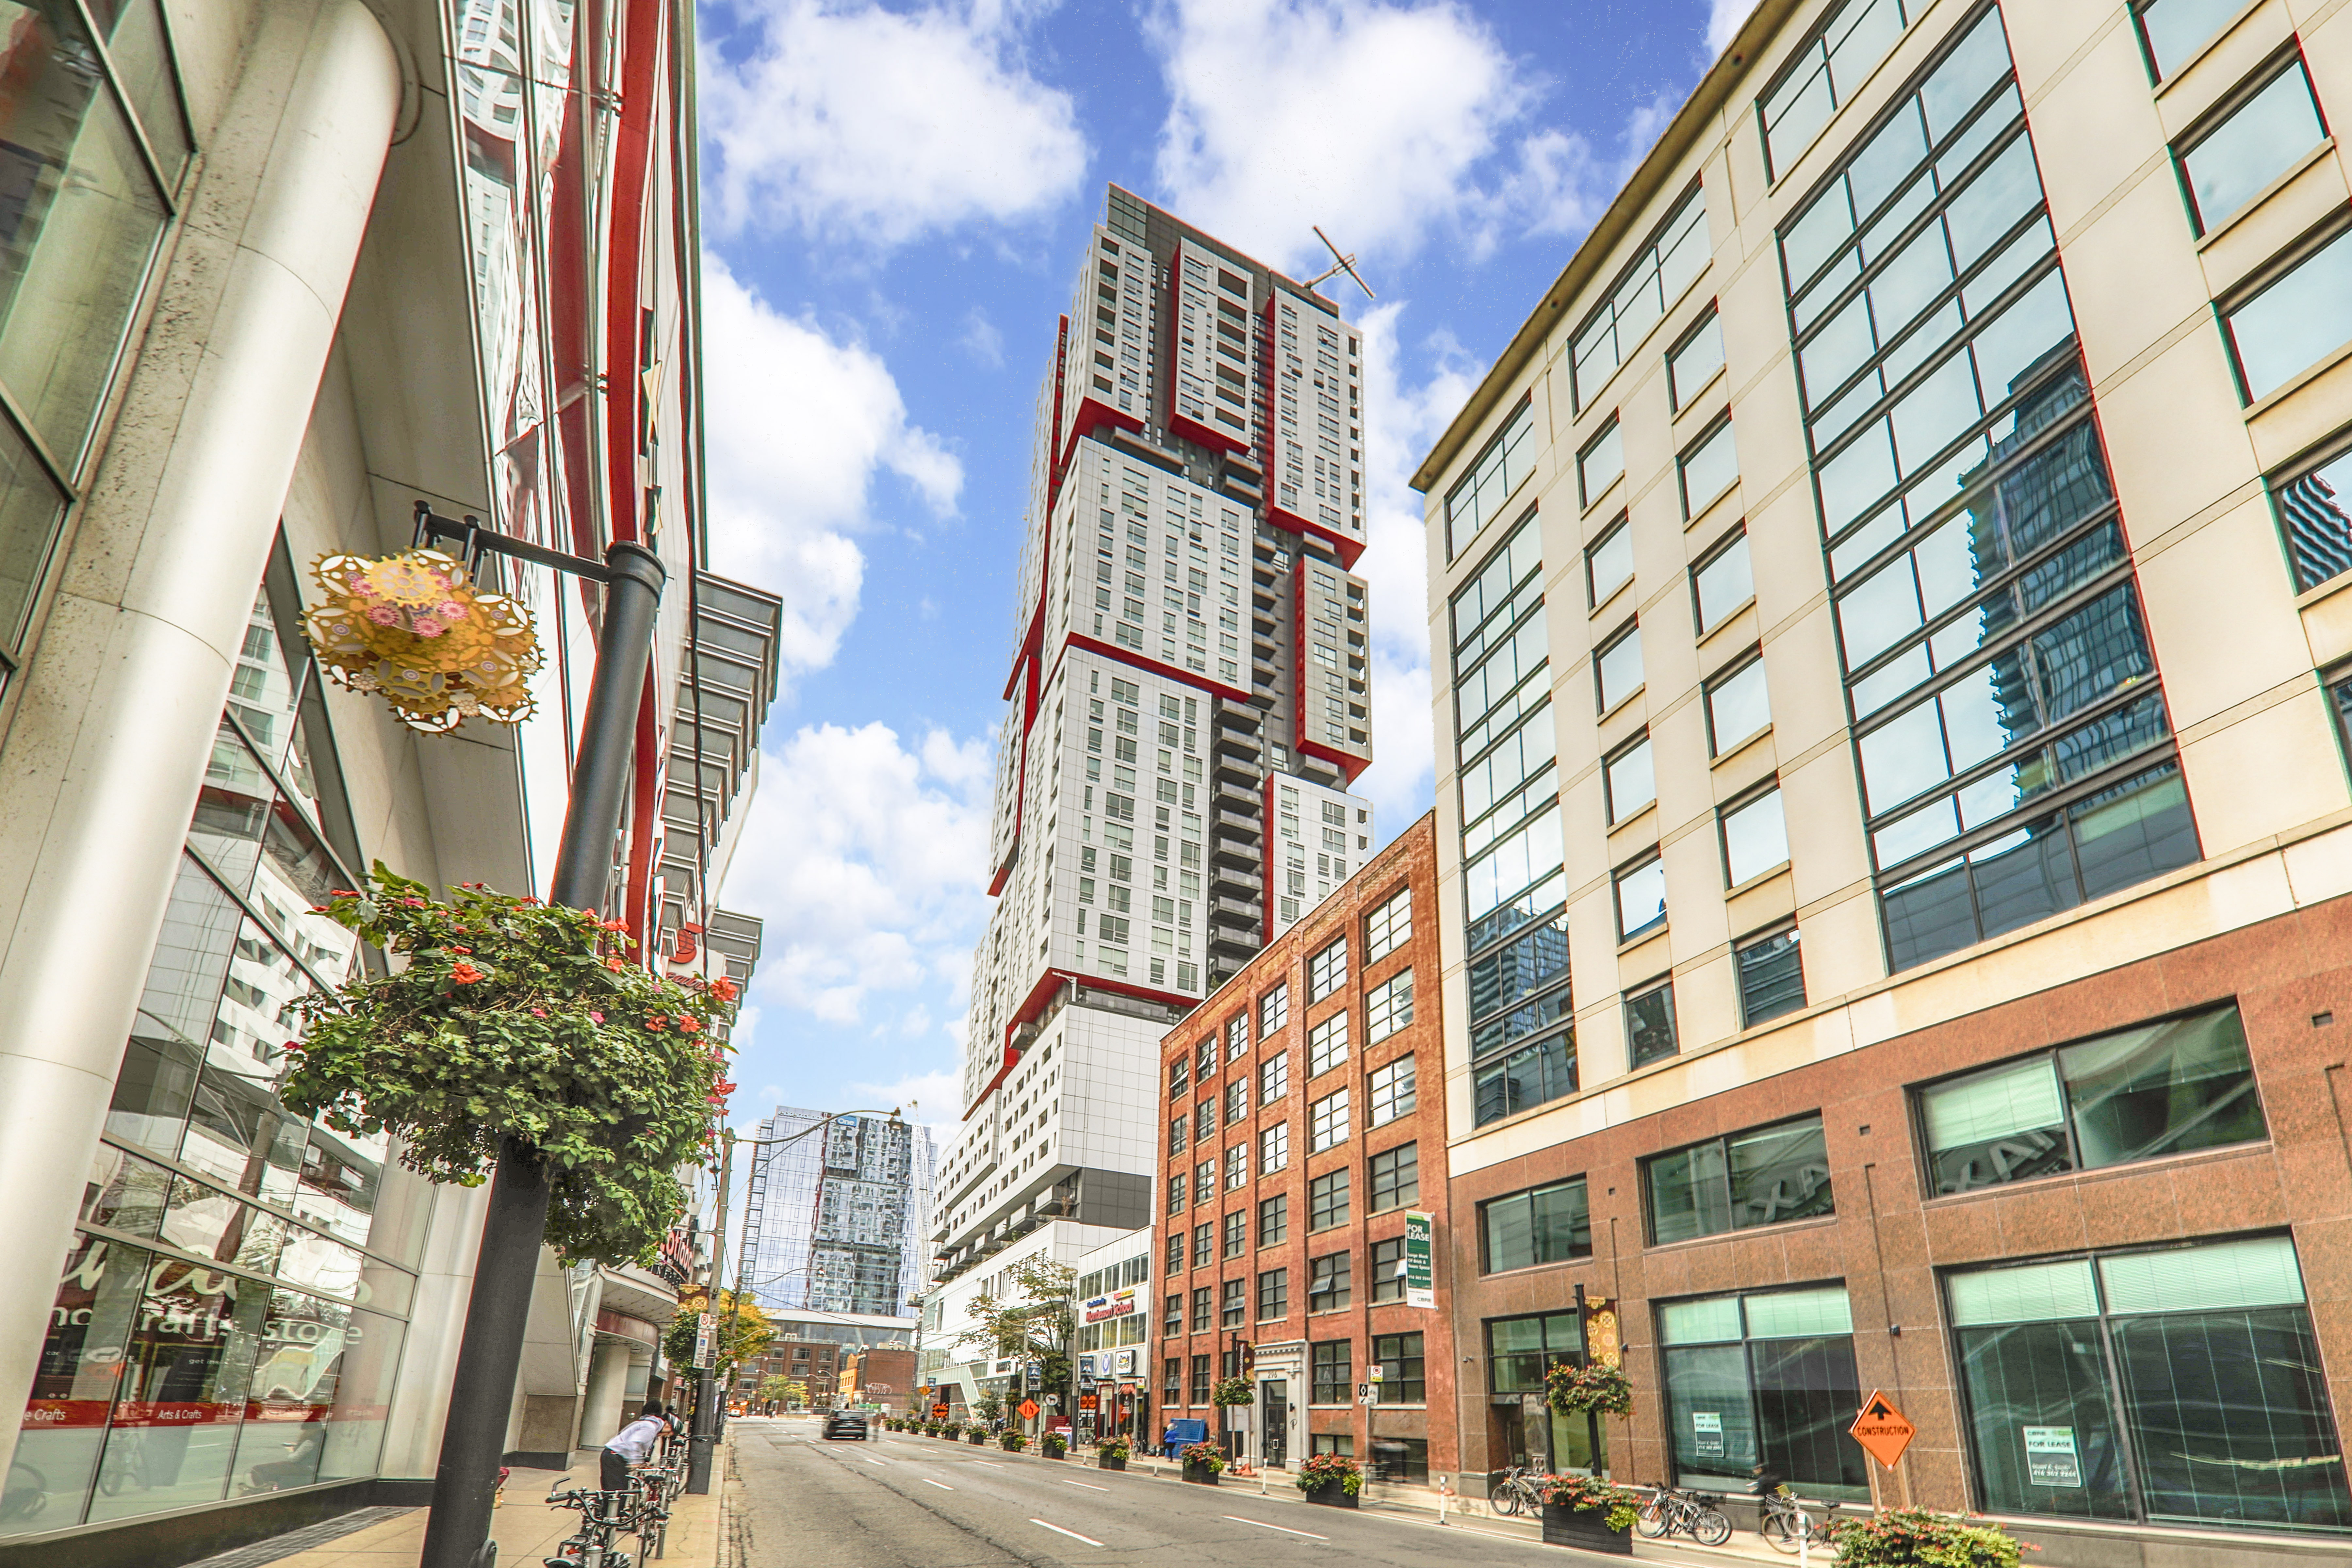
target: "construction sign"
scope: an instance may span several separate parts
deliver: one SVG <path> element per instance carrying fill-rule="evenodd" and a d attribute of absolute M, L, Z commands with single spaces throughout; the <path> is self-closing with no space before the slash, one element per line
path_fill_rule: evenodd
<path fill-rule="evenodd" d="M 948 1417 L 950 1406 L 943 1402 L 931 1405 L 931 1413 L 934 1419 L 943 1421 Z"/>
<path fill-rule="evenodd" d="M 1024 1420 L 1034 1420 L 1040 1413 L 1040 1405 L 1033 1399 L 1024 1401 L 1019 1407 L 1019 1413 Z"/>
<path fill-rule="evenodd" d="M 1893 1470 L 1916 1432 L 1916 1426 L 1880 1392 L 1874 1390 L 1864 1403 L 1849 1432 L 1883 1467 Z"/>

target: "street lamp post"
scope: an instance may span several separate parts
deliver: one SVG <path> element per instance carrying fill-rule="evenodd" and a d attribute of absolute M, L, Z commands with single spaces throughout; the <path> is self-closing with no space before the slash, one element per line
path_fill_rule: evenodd
<path fill-rule="evenodd" d="M 550 1199 L 546 1175 L 535 1151 L 519 1138 L 503 1138 L 489 1190 L 467 1313 L 456 1363 L 420 1568 L 472 1568 L 486 1559 L 498 1476 Z M 603 564 L 484 530 L 472 518 L 457 523 L 436 516 L 420 500 L 416 505 L 418 542 L 461 542 L 469 559 L 493 552 L 604 584 L 604 615 L 564 824 L 549 889 L 550 902 L 600 912 L 604 905 L 635 740 L 639 707 L 666 570 L 656 553 L 638 542 L 614 542 Z"/>

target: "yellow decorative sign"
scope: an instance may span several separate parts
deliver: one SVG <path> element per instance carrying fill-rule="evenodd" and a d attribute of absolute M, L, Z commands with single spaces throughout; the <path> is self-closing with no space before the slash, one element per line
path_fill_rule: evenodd
<path fill-rule="evenodd" d="M 507 595 L 478 592 L 462 561 L 438 551 L 420 549 L 381 560 L 341 554 L 321 557 L 311 568 L 323 599 L 304 616 L 305 631 L 327 673 L 349 689 L 382 696 L 406 726 L 429 732 L 446 731 L 469 716 L 511 724 L 530 717 L 533 704 L 527 679 L 541 667 L 541 657 L 529 613 Z"/>

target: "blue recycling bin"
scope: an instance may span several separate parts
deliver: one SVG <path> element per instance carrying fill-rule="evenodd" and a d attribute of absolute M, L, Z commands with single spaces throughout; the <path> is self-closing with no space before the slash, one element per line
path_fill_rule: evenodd
<path fill-rule="evenodd" d="M 1185 1445 L 1208 1440 L 1208 1426 L 1205 1421 L 1195 1419 L 1176 1419 L 1169 1422 L 1163 1434 L 1162 1446 L 1163 1458 L 1177 1459 Z"/>

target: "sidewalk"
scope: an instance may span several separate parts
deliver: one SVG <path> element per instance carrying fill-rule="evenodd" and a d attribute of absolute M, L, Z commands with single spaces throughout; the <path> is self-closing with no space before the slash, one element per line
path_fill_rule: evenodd
<path fill-rule="evenodd" d="M 319 1536 L 352 1518 L 331 1521 L 193 1564 L 194 1568 L 418 1568 L 427 1512 L 425 1509 L 361 1510 L 378 1517 L 324 1542 Z M 593 1450 L 581 1450 L 569 1471 L 515 1468 L 507 1479 L 504 1503 L 494 1513 L 491 1535 L 498 1542 L 499 1568 L 533 1568 L 572 1533 L 579 1517 L 573 1510 L 545 1506 L 544 1498 L 569 1476 L 572 1485 L 593 1484 L 598 1462 Z M 710 1495 L 679 1497 L 673 1511 L 661 1568 L 719 1568 L 722 1498 L 716 1489 Z M 731 1474 L 732 1443 L 720 1453 Z"/>

